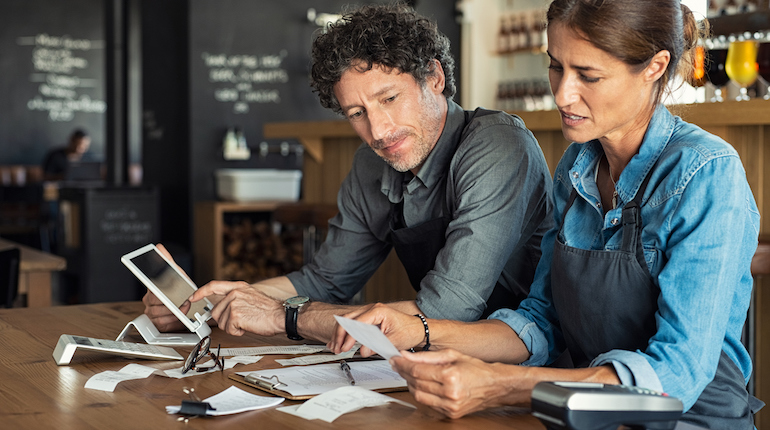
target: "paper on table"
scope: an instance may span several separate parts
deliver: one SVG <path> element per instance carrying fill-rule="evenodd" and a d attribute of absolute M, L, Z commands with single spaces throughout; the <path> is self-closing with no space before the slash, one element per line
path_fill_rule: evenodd
<path fill-rule="evenodd" d="M 277 388 L 294 396 L 317 395 L 341 387 L 350 385 L 346 376 L 341 370 L 339 363 L 331 363 L 308 366 L 299 366 L 250 372 L 237 372 L 238 375 L 246 376 L 250 374 L 255 374 L 267 378 L 276 377 L 283 384 Z M 372 361 L 360 361 L 348 362 L 357 385 L 369 389 L 380 389 L 406 387 L 407 383 L 398 373 L 393 371 L 387 360 L 376 360 Z"/>
<path fill-rule="evenodd" d="M 155 373 L 160 375 L 178 379 L 220 371 L 219 367 L 203 372 L 190 371 L 185 374 L 181 373 L 182 368 L 171 369 L 165 371 L 142 365 L 132 363 L 127 365 L 118 371 L 104 371 L 92 376 L 85 384 L 85 388 L 111 392 L 113 392 L 118 384 L 123 381 L 146 378 Z M 244 357 L 235 357 L 225 360 L 225 369 L 231 369 L 237 364 L 251 364 L 260 360 L 262 356 L 246 356 Z M 202 366 L 207 367 L 209 363 L 201 363 Z"/>
<path fill-rule="evenodd" d="M 216 410 L 208 410 L 206 415 L 216 416 L 232 414 L 264 408 L 275 406 L 284 401 L 284 398 L 278 397 L 268 397 L 255 395 L 242 390 L 234 386 L 232 386 L 227 389 L 202 401 L 207 402 Z M 166 406 L 166 409 L 169 414 L 177 414 L 180 410 L 182 406 Z"/>
<path fill-rule="evenodd" d="M 104 371 L 92 376 L 85 384 L 85 388 L 111 392 L 114 391 L 118 383 L 128 380 L 143 379 L 148 377 L 157 371 L 157 369 L 132 363 L 127 365 L 118 371 Z"/>
<path fill-rule="evenodd" d="M 360 348 L 360 344 L 356 344 L 351 350 L 340 354 L 328 355 L 310 355 L 288 359 L 276 359 L 275 361 L 283 366 L 302 365 L 316 364 L 349 359 L 353 357 Z"/>
<path fill-rule="evenodd" d="M 379 327 L 351 319 L 335 315 L 335 318 L 339 325 L 345 329 L 352 337 L 360 343 L 369 348 L 387 360 L 394 356 L 401 356 L 400 352 L 394 346 L 381 331 Z"/>
<path fill-rule="evenodd" d="M 220 355 L 225 357 L 236 356 L 261 355 L 274 354 L 313 354 L 327 349 L 325 345 L 291 345 L 287 346 L 275 346 L 253 347 L 229 348 L 220 348 Z"/>
<path fill-rule="evenodd" d="M 357 386 L 347 386 L 330 391 L 315 397 L 300 405 L 278 408 L 278 410 L 307 419 L 319 419 L 331 423 L 340 416 L 363 408 L 377 406 L 392 402 L 414 408 L 415 406 L 406 402 Z"/>

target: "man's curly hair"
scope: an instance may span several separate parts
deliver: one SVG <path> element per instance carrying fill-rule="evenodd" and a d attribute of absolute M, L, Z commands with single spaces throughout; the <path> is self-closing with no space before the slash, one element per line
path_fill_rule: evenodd
<path fill-rule="evenodd" d="M 454 60 L 449 50 L 450 46 L 448 38 L 439 31 L 435 23 L 419 15 L 411 8 L 400 2 L 389 5 L 369 5 L 345 12 L 340 20 L 332 24 L 313 41 L 312 52 L 311 85 L 318 94 L 321 105 L 338 113 L 343 113 L 333 91 L 334 85 L 339 82 L 343 73 L 353 64 L 361 60 L 360 71 L 369 70 L 376 64 L 410 74 L 422 86 L 435 69 L 433 59 L 438 60 L 443 68 L 446 83 L 443 93 L 449 99 L 455 94 Z"/>

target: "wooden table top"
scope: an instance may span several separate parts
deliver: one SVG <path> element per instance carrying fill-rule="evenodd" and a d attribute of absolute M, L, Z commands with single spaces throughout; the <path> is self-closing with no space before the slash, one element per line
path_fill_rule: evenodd
<path fill-rule="evenodd" d="M 21 256 L 20 267 L 20 271 L 24 272 L 41 271 L 57 271 L 66 269 L 66 259 L 62 257 L 4 239 L 0 238 L 0 250 L 16 247 L 20 249 Z"/>
<path fill-rule="evenodd" d="M 143 360 L 130 360 L 99 354 L 77 353 L 70 366 L 57 366 L 51 355 L 60 334 L 71 334 L 113 340 L 128 322 L 140 314 L 144 308 L 140 301 L 40 308 L 0 309 L 0 344 L 3 348 L 0 360 L 0 418 L 4 428 L 111 429 L 134 428 L 281 429 L 441 429 L 528 430 L 545 428 L 524 408 L 499 408 L 452 420 L 431 409 L 416 403 L 409 392 L 389 393 L 394 397 L 416 405 L 417 410 L 395 405 L 366 408 L 343 416 L 331 423 L 315 420 L 310 421 L 277 411 L 273 408 L 219 417 L 196 418 L 185 424 L 177 422 L 177 415 L 168 415 L 164 410 L 166 405 L 179 405 L 184 398 L 183 387 L 193 387 L 200 397 L 205 398 L 220 392 L 232 385 L 256 394 L 266 394 L 226 378 L 232 372 L 280 367 L 273 359 L 288 356 L 268 355 L 256 364 L 239 365 L 222 373 L 211 373 L 183 379 L 176 379 L 153 375 L 148 378 L 121 382 L 112 393 L 83 388 L 86 381 L 95 374 L 108 370 L 118 370 L 132 362 L 167 368 L 179 367 L 179 362 L 159 362 Z M 224 347 L 297 344 L 282 336 L 268 338 L 251 335 L 240 337 L 230 336 L 214 327 L 212 339 Z M 177 348 L 181 355 L 186 355 L 189 349 Z M 129 341 L 142 341 L 135 333 Z M 286 401 L 281 406 L 294 404 L 298 402 Z"/>

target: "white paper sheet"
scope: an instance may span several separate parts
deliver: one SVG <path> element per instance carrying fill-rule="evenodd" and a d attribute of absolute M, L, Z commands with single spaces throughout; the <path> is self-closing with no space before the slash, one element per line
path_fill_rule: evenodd
<path fill-rule="evenodd" d="M 311 354 L 327 350 L 326 345 L 291 345 L 287 346 L 275 346 L 253 347 L 229 348 L 220 348 L 220 355 L 225 357 L 238 356 L 258 355 L 279 354 Z M 212 348 L 211 351 L 216 352 L 216 348 Z"/>
<path fill-rule="evenodd" d="M 331 423 L 340 416 L 363 408 L 382 405 L 393 402 L 415 409 L 415 406 L 406 402 L 392 398 L 392 397 L 356 386 L 347 386 L 330 391 L 315 397 L 300 405 L 278 408 L 278 410 L 307 419 L 319 419 Z"/>
<path fill-rule="evenodd" d="M 328 355 L 310 355 L 288 359 L 276 359 L 275 361 L 284 366 L 304 365 L 317 364 L 349 359 L 353 357 L 360 348 L 360 344 L 356 344 L 351 350 L 340 354 Z"/>
<path fill-rule="evenodd" d="M 335 315 L 335 318 L 339 325 L 343 327 L 355 340 L 374 351 L 387 360 L 394 356 L 402 356 L 397 349 L 381 331 L 379 327 L 343 317 Z"/>
<path fill-rule="evenodd" d="M 107 371 L 101 372 L 89 378 L 85 385 L 85 388 L 111 392 L 114 391 L 118 383 L 128 380 L 143 379 L 148 377 L 157 371 L 157 369 L 133 363 L 127 365 L 118 371 Z"/>
<path fill-rule="evenodd" d="M 216 410 L 207 410 L 207 415 L 216 416 L 232 414 L 259 409 L 275 406 L 284 401 L 284 398 L 278 397 L 270 397 L 255 395 L 242 390 L 234 386 L 232 386 L 227 389 L 202 401 L 207 402 Z M 179 412 L 182 406 L 166 406 L 166 409 L 169 414 L 175 414 Z"/>
<path fill-rule="evenodd" d="M 314 395 L 323 393 L 341 387 L 351 385 L 338 363 L 332 363 L 307 366 L 299 366 L 250 372 L 237 372 L 243 376 L 254 374 L 267 378 L 274 376 L 284 384 L 276 388 L 296 396 Z M 387 360 L 376 360 L 372 361 L 358 361 L 348 362 L 357 386 L 370 389 L 406 387 L 406 382 L 398 373 L 393 371 Z"/>

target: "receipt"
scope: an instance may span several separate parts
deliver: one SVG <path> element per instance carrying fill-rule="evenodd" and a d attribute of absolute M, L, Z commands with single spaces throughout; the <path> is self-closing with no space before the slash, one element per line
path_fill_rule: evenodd
<path fill-rule="evenodd" d="M 342 327 L 356 340 L 365 346 L 369 348 L 387 360 L 394 356 L 402 356 L 396 348 L 382 332 L 377 326 L 335 315 L 335 318 L 341 327 Z"/>
<path fill-rule="evenodd" d="M 85 388 L 111 392 L 113 392 L 119 383 L 127 380 L 142 379 L 146 378 L 157 371 L 157 369 L 132 363 L 127 365 L 118 371 L 104 371 L 93 376 L 85 383 Z"/>
<path fill-rule="evenodd" d="M 275 361 L 284 366 L 304 365 L 315 364 L 351 359 L 360 348 L 360 344 L 356 344 L 351 350 L 339 354 L 329 355 L 310 355 L 288 359 L 276 359 Z"/>
<path fill-rule="evenodd" d="M 392 398 L 392 397 L 356 386 L 346 386 L 316 396 L 300 405 L 283 407 L 277 410 L 307 419 L 319 419 L 331 423 L 340 416 L 363 408 L 382 405 L 393 402 L 415 409 L 415 406 L 406 402 Z"/>
<path fill-rule="evenodd" d="M 227 389 L 215 395 L 205 399 L 203 401 L 209 403 L 213 409 L 207 411 L 206 415 L 215 416 L 226 415 L 270 407 L 277 405 L 284 401 L 284 398 L 267 397 L 252 394 L 244 391 L 234 386 L 232 386 Z M 179 412 L 181 408 L 180 406 L 166 406 L 166 409 L 169 414 L 175 414 Z"/>

